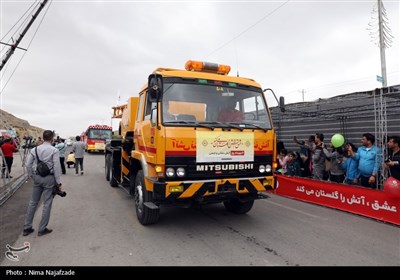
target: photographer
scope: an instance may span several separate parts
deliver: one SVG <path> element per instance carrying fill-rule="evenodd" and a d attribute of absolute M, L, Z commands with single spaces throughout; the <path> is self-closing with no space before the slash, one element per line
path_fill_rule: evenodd
<path fill-rule="evenodd" d="M 23 140 L 25 140 L 25 142 L 22 146 L 23 149 L 32 149 L 30 148 L 34 147 L 33 140 L 32 136 L 25 136 L 24 135 Z"/>
<path fill-rule="evenodd" d="M 390 150 L 388 159 L 385 162 L 385 168 L 388 168 L 390 172 L 390 175 L 398 180 L 400 180 L 400 146 L 399 148 L 400 137 L 398 136 L 390 136 L 389 139 L 388 143 L 388 147 Z"/>
<path fill-rule="evenodd" d="M 53 132 L 49 130 L 45 130 L 43 133 L 44 144 L 30 150 L 29 156 L 26 165 L 28 171 L 28 175 L 33 179 L 33 185 L 32 194 L 27 211 L 23 232 L 23 236 L 26 236 L 33 232 L 32 224 L 35 212 L 41 197 L 43 194 L 43 212 L 38 231 L 38 237 L 52 232 L 52 230 L 47 228 L 49 222 L 51 209 L 54 196 L 60 192 L 61 183 L 60 179 L 61 175 L 61 169 L 58 149 L 52 146 L 53 138 Z M 39 174 L 39 168 L 33 168 L 34 162 L 37 167 L 40 162 L 45 163 L 50 171 L 48 175 L 44 176 Z"/>

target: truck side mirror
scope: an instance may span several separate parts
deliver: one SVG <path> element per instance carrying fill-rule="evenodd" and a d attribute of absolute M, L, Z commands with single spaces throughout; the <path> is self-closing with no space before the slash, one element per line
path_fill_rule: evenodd
<path fill-rule="evenodd" d="M 157 102 L 163 91 L 163 83 L 162 76 L 159 74 L 150 74 L 148 78 L 148 94 L 150 102 Z"/>
<path fill-rule="evenodd" d="M 280 96 L 279 101 L 279 107 L 281 112 L 285 112 L 285 103 L 284 96 Z"/>

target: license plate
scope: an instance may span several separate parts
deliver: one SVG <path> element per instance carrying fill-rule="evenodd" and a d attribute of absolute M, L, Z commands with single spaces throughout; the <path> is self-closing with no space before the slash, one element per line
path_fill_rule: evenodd
<path fill-rule="evenodd" d="M 96 149 L 104 149 L 105 148 L 105 144 L 103 143 L 96 143 L 95 146 Z"/>
<path fill-rule="evenodd" d="M 235 183 L 231 183 L 228 181 L 223 182 L 225 183 L 217 184 L 217 191 L 221 192 L 222 191 L 236 191 L 236 185 Z"/>

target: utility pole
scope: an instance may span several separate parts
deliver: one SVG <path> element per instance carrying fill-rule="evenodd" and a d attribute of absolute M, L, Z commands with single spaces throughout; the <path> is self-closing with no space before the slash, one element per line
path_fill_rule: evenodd
<path fill-rule="evenodd" d="M 374 42 L 380 48 L 381 70 L 381 76 L 377 76 L 377 80 L 382 83 L 382 88 L 375 90 L 374 95 L 375 132 L 376 146 L 379 147 L 379 151 L 376 156 L 376 161 L 378 157 L 382 158 L 386 155 L 387 139 L 387 121 L 386 100 L 386 96 L 384 93 L 384 89 L 387 85 L 386 63 L 385 56 L 385 49 L 391 46 L 393 36 L 390 33 L 390 29 L 388 26 L 388 17 L 384 6 L 382 0 L 377 0 L 377 8 L 372 11 L 378 13 L 378 18 L 371 18 L 374 20 L 369 25 L 370 35 Z M 386 178 L 383 160 L 382 162 L 376 183 L 377 188 L 381 190 L 382 188 L 383 182 Z"/>
<path fill-rule="evenodd" d="M 305 95 L 305 91 L 303 88 L 302 90 L 298 90 L 298 92 L 302 94 L 302 102 L 304 102 L 305 98 L 304 99 Z"/>
<path fill-rule="evenodd" d="M 378 9 L 379 29 L 379 45 L 380 49 L 381 67 L 382 83 L 382 87 L 387 87 L 387 79 L 386 68 L 385 51 L 384 32 L 383 22 L 382 15 L 382 0 L 378 0 Z"/>
<path fill-rule="evenodd" d="M 388 82 L 387 80 L 386 65 L 385 52 L 385 48 L 389 48 L 391 45 L 393 37 L 391 34 L 391 31 L 388 25 L 388 18 L 387 13 L 382 0 L 378 0 L 376 3 L 376 8 L 374 5 L 373 11 L 373 15 L 369 24 L 368 30 L 370 31 L 370 35 L 373 42 L 378 46 L 380 50 L 381 70 L 381 76 L 377 75 L 377 81 L 382 83 L 382 87 L 387 87 Z M 379 16 L 373 16 L 377 14 Z"/>
<path fill-rule="evenodd" d="M 27 25 L 19 36 L 14 44 L 10 45 L 10 49 L 6 52 L 4 59 L 3 58 L 0 67 L 0 71 L 1 71 L 15 50 L 18 46 L 24 36 L 27 32 L 30 27 L 48 1 L 49 0 L 45 0 L 41 3 L 40 3 L 39 7 L 30 20 Z"/>

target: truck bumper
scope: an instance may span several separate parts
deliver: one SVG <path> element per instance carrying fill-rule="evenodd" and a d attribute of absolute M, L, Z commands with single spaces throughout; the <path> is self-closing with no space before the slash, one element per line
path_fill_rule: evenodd
<path fill-rule="evenodd" d="M 161 205 L 176 204 L 199 204 L 216 203 L 228 200 L 233 197 L 239 197 L 242 201 L 266 198 L 259 194 L 274 189 L 275 181 L 273 176 L 265 176 L 267 177 L 243 178 L 236 178 L 212 180 L 194 181 L 183 181 L 159 182 L 153 182 L 153 201 L 157 204 Z"/>

